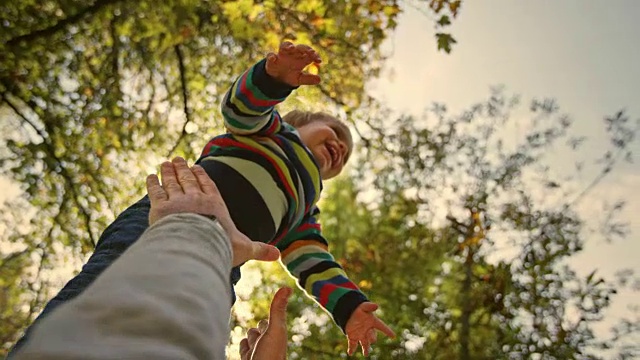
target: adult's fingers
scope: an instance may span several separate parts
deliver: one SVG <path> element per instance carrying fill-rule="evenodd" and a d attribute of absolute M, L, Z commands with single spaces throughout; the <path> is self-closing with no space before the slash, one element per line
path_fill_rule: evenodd
<path fill-rule="evenodd" d="M 150 199 L 151 205 L 155 207 L 158 203 L 167 200 L 167 195 L 165 191 L 160 184 L 158 177 L 154 173 L 146 177 L 146 188 Z"/>
<path fill-rule="evenodd" d="M 250 260 L 267 261 L 275 261 L 279 259 L 280 253 L 278 249 L 270 245 L 258 242 L 251 241 L 248 237 L 237 230 L 230 219 L 231 218 L 218 218 L 218 220 L 227 233 L 230 234 L 232 248 L 233 250 L 233 266 L 242 264 Z M 227 230 L 227 228 L 234 229 L 232 230 Z"/>
<path fill-rule="evenodd" d="M 266 331 L 269 325 L 269 323 L 268 321 L 263 319 L 258 324 L 258 329 L 262 335 L 263 334 L 266 332 Z"/>
<path fill-rule="evenodd" d="M 260 261 L 275 261 L 279 259 L 280 253 L 278 249 L 274 246 L 259 242 L 255 242 L 251 241 L 252 251 L 252 259 Z"/>
<path fill-rule="evenodd" d="M 283 287 L 278 290 L 274 296 L 270 305 L 269 326 L 277 325 L 286 327 L 286 311 L 288 304 L 289 299 L 293 291 L 290 287 Z"/>
<path fill-rule="evenodd" d="M 177 181 L 182 188 L 185 193 L 197 194 L 202 192 L 199 182 L 191 170 L 188 166 L 186 161 L 181 157 L 177 157 L 172 160 L 177 177 Z"/>
<path fill-rule="evenodd" d="M 194 165 L 191 169 L 195 176 L 202 190 L 205 194 L 212 195 L 220 195 L 219 190 L 214 182 L 200 165 Z"/>
<path fill-rule="evenodd" d="M 239 350 L 241 358 L 241 360 L 251 360 L 249 359 L 251 347 L 250 346 L 247 338 L 243 338 L 245 339 L 242 339 L 239 345 Z"/>
<path fill-rule="evenodd" d="M 178 182 L 174 168 L 173 163 L 166 161 L 161 164 L 161 169 L 162 185 L 169 199 L 173 195 L 179 194 L 183 192 L 182 188 Z"/>
<path fill-rule="evenodd" d="M 247 333 L 247 338 L 249 345 L 251 348 L 255 347 L 255 345 L 257 341 L 261 334 L 259 330 L 255 328 L 251 328 Z"/>

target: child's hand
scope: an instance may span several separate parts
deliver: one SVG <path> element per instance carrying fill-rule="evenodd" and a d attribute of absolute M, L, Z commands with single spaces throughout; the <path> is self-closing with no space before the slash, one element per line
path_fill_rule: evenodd
<path fill-rule="evenodd" d="M 394 332 L 383 322 L 372 313 L 378 309 L 378 305 L 370 302 L 364 302 L 358 306 L 351 316 L 346 325 L 345 330 L 348 341 L 348 354 L 351 355 L 357 350 L 358 344 L 360 344 L 364 355 L 368 356 L 372 344 L 376 342 L 377 338 L 376 330 L 379 330 L 389 337 L 395 338 Z"/>
<path fill-rule="evenodd" d="M 310 85 L 315 85 L 320 83 L 320 76 L 302 71 L 305 67 L 312 63 L 318 64 L 322 61 L 319 55 L 310 47 L 306 45 L 295 45 L 290 42 L 283 42 L 280 46 L 278 54 L 270 53 L 267 56 L 266 69 L 267 74 L 276 79 L 291 86 Z"/>

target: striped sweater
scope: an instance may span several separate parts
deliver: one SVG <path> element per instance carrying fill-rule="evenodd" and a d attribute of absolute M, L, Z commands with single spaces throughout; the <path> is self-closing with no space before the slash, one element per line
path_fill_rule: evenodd
<path fill-rule="evenodd" d="M 327 240 L 322 236 L 320 226 L 316 219 L 319 211 L 316 205 L 322 189 L 322 183 L 318 165 L 310 152 L 302 142 L 296 129 L 283 121 L 274 107 L 281 102 L 295 89 L 272 78 L 266 72 L 264 59 L 241 75 L 226 94 L 222 106 L 222 112 L 228 133 L 214 138 L 206 145 L 198 162 L 208 173 L 217 184 L 229 208 L 232 218 L 240 230 L 255 241 L 262 241 L 275 245 L 281 252 L 281 261 L 291 275 L 296 278 L 300 287 L 313 299 L 331 314 L 334 320 L 343 330 L 353 311 L 367 298 L 348 277 L 328 250 Z"/>

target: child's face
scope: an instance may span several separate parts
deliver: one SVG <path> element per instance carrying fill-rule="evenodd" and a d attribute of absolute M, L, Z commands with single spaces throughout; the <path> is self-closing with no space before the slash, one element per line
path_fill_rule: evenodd
<path fill-rule="evenodd" d="M 332 178 L 340 173 L 345 164 L 348 151 L 348 147 L 347 142 L 339 137 L 330 123 L 319 121 L 314 121 L 297 129 L 303 142 L 310 150 L 319 166 L 322 179 L 324 180 Z"/>

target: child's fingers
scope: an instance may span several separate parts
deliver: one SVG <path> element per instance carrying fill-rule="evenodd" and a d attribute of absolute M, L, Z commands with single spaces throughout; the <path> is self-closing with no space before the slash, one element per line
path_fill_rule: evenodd
<path fill-rule="evenodd" d="M 304 72 L 302 73 L 301 73 L 297 82 L 301 85 L 316 85 L 320 83 L 321 79 L 319 75 Z"/>
<path fill-rule="evenodd" d="M 291 42 L 287 41 L 285 41 L 280 45 L 279 52 L 286 53 L 290 53 L 293 49 L 294 51 L 295 47 Z"/>
<path fill-rule="evenodd" d="M 158 202 L 167 200 L 167 195 L 166 193 L 160 184 L 159 180 L 156 174 L 152 174 L 146 177 L 146 187 L 152 206 L 153 206 Z"/>
<path fill-rule="evenodd" d="M 378 309 L 378 305 L 374 303 L 370 302 L 363 302 L 359 307 L 359 309 L 365 312 L 369 313 L 374 311 Z"/>
<path fill-rule="evenodd" d="M 269 65 L 276 65 L 278 59 L 276 54 L 271 52 L 267 54 L 266 58 Z"/>
<path fill-rule="evenodd" d="M 205 194 L 212 195 L 220 195 L 219 189 L 217 187 L 215 183 L 208 175 L 204 169 L 199 165 L 194 165 L 192 168 L 192 172 L 194 173 L 197 180 L 202 190 Z"/>
<path fill-rule="evenodd" d="M 370 344 L 377 342 L 377 333 L 375 329 L 369 329 L 367 332 L 367 339 Z"/>
<path fill-rule="evenodd" d="M 295 47 L 294 54 L 295 58 L 309 63 L 312 62 L 312 53 L 314 52 L 312 48 L 306 45 L 298 45 Z"/>
<path fill-rule="evenodd" d="M 311 52 L 316 52 L 309 46 L 304 44 L 300 44 L 296 46 L 296 50 L 300 53 L 303 54 L 307 54 Z"/>
<path fill-rule="evenodd" d="M 311 62 L 320 63 L 322 62 L 322 60 L 320 56 L 314 49 L 310 48 L 305 52 L 307 52 L 307 56 Z"/>
<path fill-rule="evenodd" d="M 347 352 L 349 356 L 353 355 L 354 353 L 357 349 L 358 345 L 358 341 L 349 339 L 348 342 L 348 348 Z"/>
<path fill-rule="evenodd" d="M 360 346 L 361 344 L 363 354 L 365 357 L 368 356 L 371 348 L 371 346 L 368 341 L 364 340 L 360 342 Z"/>
<path fill-rule="evenodd" d="M 395 338 L 396 336 L 392 329 L 390 328 L 383 322 L 380 319 L 376 318 L 374 323 L 374 327 L 379 330 L 386 335 L 391 338 Z"/>

